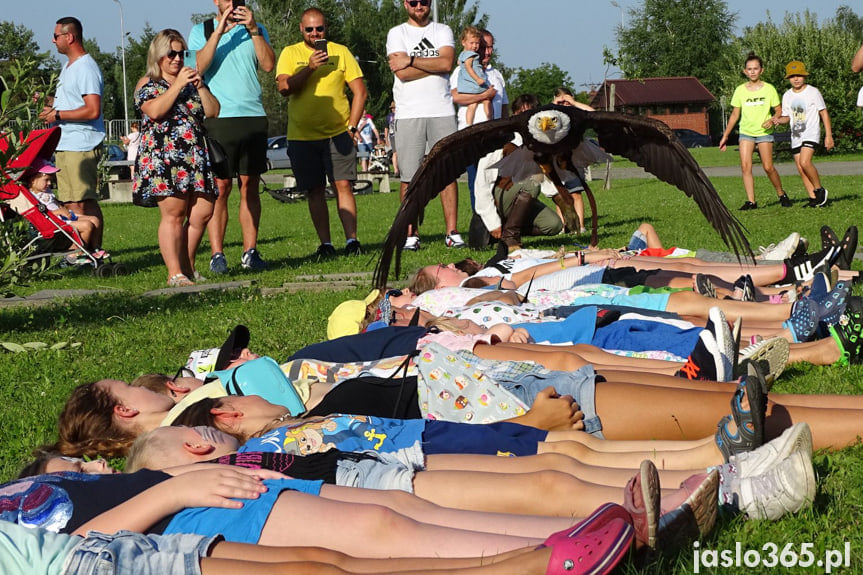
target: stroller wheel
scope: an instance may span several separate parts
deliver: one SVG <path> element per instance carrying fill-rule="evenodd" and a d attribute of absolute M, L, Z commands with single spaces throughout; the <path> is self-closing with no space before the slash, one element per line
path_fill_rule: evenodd
<path fill-rule="evenodd" d="M 129 273 L 127 268 L 123 263 L 113 264 L 113 276 L 125 276 Z"/>
<path fill-rule="evenodd" d="M 94 275 L 100 278 L 104 278 L 111 277 L 114 273 L 114 266 L 111 264 L 102 264 L 94 269 Z"/>

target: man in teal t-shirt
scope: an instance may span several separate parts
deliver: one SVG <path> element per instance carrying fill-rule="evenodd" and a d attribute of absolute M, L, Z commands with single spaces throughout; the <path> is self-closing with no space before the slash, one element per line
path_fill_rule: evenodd
<path fill-rule="evenodd" d="M 208 118 L 205 123 L 210 135 L 224 147 L 228 160 L 226 169 L 216 175 L 219 194 L 212 218 L 208 225 L 208 235 L 212 251 L 210 271 L 214 273 L 225 273 L 228 269 L 223 246 L 228 218 L 227 203 L 234 175 L 238 177 L 241 196 L 239 215 L 243 239 L 242 267 L 257 270 L 265 269 L 266 264 L 256 248 L 261 209 L 259 190 L 259 177 L 266 169 L 267 117 L 263 106 L 261 89 L 256 70 L 273 71 L 275 56 L 265 28 L 257 23 L 251 10 L 245 6 L 233 7 L 232 0 L 213 0 L 218 12 L 217 19 L 196 25 L 189 34 L 189 48 L 197 51 L 197 67 L 211 91 L 220 102 L 221 110 L 218 118 Z"/>

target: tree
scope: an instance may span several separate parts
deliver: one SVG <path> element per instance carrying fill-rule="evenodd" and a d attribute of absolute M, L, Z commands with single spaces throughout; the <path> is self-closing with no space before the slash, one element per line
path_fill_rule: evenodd
<path fill-rule="evenodd" d="M 516 68 L 512 70 L 507 69 L 509 76 L 507 91 L 511 101 L 519 95 L 528 93 L 536 95 L 542 104 L 549 103 L 552 99 L 554 90 L 558 87 L 568 87 L 572 85 L 572 81 L 568 73 L 555 64 L 545 62 L 536 68 Z"/>
<path fill-rule="evenodd" d="M 627 78 L 695 76 L 715 95 L 722 85 L 721 74 L 729 68 L 731 48 L 734 39 L 733 30 L 737 15 L 729 12 L 727 4 L 724 0 L 644 0 L 643 7 L 628 9 L 628 25 L 624 27 L 618 26 L 616 36 L 619 52 L 615 61 Z"/>
<path fill-rule="evenodd" d="M 30 61 L 27 77 L 39 76 L 42 81 L 48 81 L 51 72 L 55 70 L 58 65 L 57 61 L 50 52 L 40 52 L 34 33 L 24 25 L 18 25 L 9 21 L 0 21 L 0 76 L 11 77 L 13 63 L 24 58 Z"/>

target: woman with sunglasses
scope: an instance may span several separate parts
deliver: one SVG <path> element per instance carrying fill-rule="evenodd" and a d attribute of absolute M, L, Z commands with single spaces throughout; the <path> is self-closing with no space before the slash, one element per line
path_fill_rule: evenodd
<path fill-rule="evenodd" d="M 195 270 L 195 253 L 213 212 L 215 199 L 218 194 L 205 140 L 204 117 L 217 117 L 220 109 L 218 101 L 203 82 L 196 69 L 184 66 L 183 54 L 187 45 L 181 34 L 174 29 L 165 29 L 157 34 L 150 45 L 147 58 L 147 75 L 138 82 L 135 92 L 135 105 L 143 117 L 139 153 L 136 160 L 134 190 L 142 199 L 148 198 L 158 206 L 161 214 L 158 236 L 160 251 L 168 272 L 168 286 L 192 286 L 200 277 Z"/>

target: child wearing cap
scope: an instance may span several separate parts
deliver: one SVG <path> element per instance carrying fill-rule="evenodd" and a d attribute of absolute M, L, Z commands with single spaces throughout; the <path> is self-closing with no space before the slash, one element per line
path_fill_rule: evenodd
<path fill-rule="evenodd" d="M 96 216 L 81 215 L 69 210 L 59 203 L 56 197 L 51 191 L 51 175 L 61 171 L 55 166 L 41 158 L 37 158 L 32 166 L 22 178 L 22 182 L 40 203 L 62 220 L 68 222 L 79 234 L 85 246 L 89 249 L 97 249 L 101 243 L 101 229 L 99 220 Z M 101 249 L 99 254 L 93 254 L 97 258 L 105 255 Z"/>
<path fill-rule="evenodd" d="M 819 174 L 812 161 L 821 136 L 821 125 L 823 121 L 825 134 L 824 143 L 825 149 L 830 150 L 834 147 L 830 117 L 823 97 L 819 90 L 813 86 L 807 84 L 808 73 L 803 62 L 794 60 L 787 64 L 785 77 L 792 87 L 784 93 L 782 100 L 782 115 L 778 118 L 774 118 L 774 125 L 790 123 L 792 152 L 799 173 L 809 196 L 809 203 L 804 207 L 822 207 L 827 204 L 828 192 L 821 183 Z"/>

